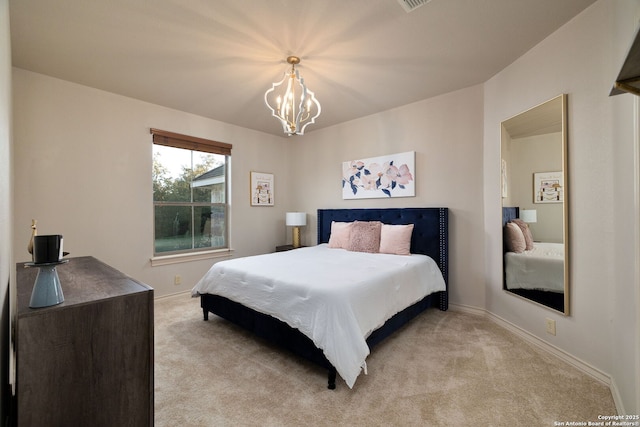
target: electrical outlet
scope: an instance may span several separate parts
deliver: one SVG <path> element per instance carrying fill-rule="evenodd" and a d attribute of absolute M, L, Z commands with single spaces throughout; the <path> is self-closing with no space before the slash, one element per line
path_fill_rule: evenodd
<path fill-rule="evenodd" d="M 556 334 L 556 324 L 555 320 L 548 318 L 546 318 L 546 329 L 547 333 L 548 333 L 555 336 Z"/>
<path fill-rule="evenodd" d="M 174 285 L 181 285 L 182 281 L 182 279 L 180 275 L 175 275 L 174 280 Z"/>

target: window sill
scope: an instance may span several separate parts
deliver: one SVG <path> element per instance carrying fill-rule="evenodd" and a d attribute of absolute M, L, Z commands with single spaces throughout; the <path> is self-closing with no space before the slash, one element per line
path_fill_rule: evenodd
<path fill-rule="evenodd" d="M 177 254 L 162 256 L 157 256 L 150 259 L 152 267 L 172 264 L 216 258 L 220 258 L 231 257 L 233 250 L 229 249 L 222 249 L 216 250 L 198 252 L 194 252 L 183 254 Z"/>

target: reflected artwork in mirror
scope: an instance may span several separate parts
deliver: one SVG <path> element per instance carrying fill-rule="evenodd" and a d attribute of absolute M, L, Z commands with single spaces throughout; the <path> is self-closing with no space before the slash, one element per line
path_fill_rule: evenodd
<path fill-rule="evenodd" d="M 566 110 L 567 96 L 563 94 L 502 122 L 501 127 L 501 179 L 503 246 L 503 287 L 507 292 L 569 315 L 568 240 L 568 203 Z"/>

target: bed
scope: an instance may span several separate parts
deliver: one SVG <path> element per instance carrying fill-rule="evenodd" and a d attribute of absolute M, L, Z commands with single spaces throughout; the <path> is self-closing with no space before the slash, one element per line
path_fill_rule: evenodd
<path fill-rule="evenodd" d="M 507 228 L 509 224 L 519 219 L 519 209 L 515 207 L 503 207 L 503 224 L 505 236 L 504 261 L 504 286 L 507 290 L 557 309 L 563 311 L 564 299 L 564 243 L 534 242 L 525 250 L 514 250 Z"/>
<path fill-rule="evenodd" d="M 366 372 L 366 358 L 371 348 L 426 309 L 434 306 L 446 311 L 448 307 L 448 208 L 393 208 L 389 209 L 321 209 L 317 211 L 318 241 L 317 246 L 220 262 L 215 264 L 193 289 L 192 295 L 199 297 L 205 320 L 213 313 L 328 369 L 328 388 L 335 389 L 337 372 L 351 388 L 360 372 Z M 333 221 L 340 223 L 359 221 L 378 221 L 391 225 L 414 224 L 411 236 L 411 255 L 367 254 L 328 247 Z M 341 279 L 350 278 L 341 286 L 337 279 L 325 278 L 322 286 L 312 283 L 319 274 L 318 268 L 336 272 Z M 337 258 L 350 262 L 351 270 L 342 270 Z M 321 261 L 319 268 L 307 263 L 310 256 Z M 377 278 L 363 276 L 377 270 L 381 284 L 376 284 Z M 301 314 L 313 312 L 313 321 L 306 320 Z M 324 288 L 337 288 L 337 297 Z M 367 292 L 358 284 L 360 280 L 367 283 Z M 386 305 L 380 305 L 380 299 L 386 300 Z M 396 263 L 402 271 L 393 269 Z M 384 280 L 392 284 L 385 287 Z"/>
<path fill-rule="evenodd" d="M 505 263 L 506 285 L 507 289 L 522 289 L 539 290 L 560 293 L 564 293 L 564 245 L 557 243 L 535 242 L 532 249 L 520 253 L 512 252 L 505 253 Z"/>

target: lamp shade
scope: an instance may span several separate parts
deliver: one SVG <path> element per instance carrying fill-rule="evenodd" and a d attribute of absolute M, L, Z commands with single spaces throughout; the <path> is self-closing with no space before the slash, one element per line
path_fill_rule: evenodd
<path fill-rule="evenodd" d="M 527 223 L 536 223 L 537 221 L 537 212 L 535 209 L 525 210 L 524 209 L 520 211 L 520 216 L 523 221 Z"/>
<path fill-rule="evenodd" d="M 286 215 L 286 225 L 289 226 L 306 226 L 306 213 L 304 212 L 287 212 Z"/>

